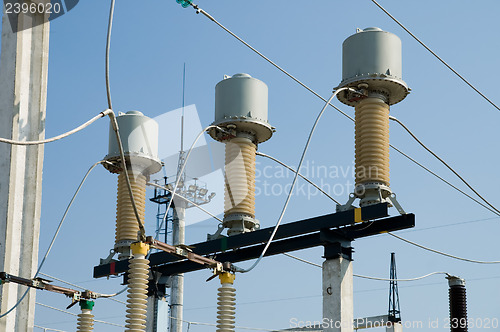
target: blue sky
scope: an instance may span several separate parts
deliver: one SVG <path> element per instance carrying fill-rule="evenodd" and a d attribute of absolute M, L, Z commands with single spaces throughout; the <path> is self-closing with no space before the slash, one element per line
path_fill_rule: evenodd
<path fill-rule="evenodd" d="M 403 102 L 391 107 L 391 114 L 405 123 L 431 148 L 452 165 L 497 207 L 500 179 L 497 173 L 499 112 L 457 78 L 370 1 L 221 1 L 213 2 L 200 0 L 199 5 L 225 25 L 326 98 L 341 79 L 341 47 L 343 40 L 360 28 L 376 26 L 399 35 L 403 45 L 403 78 L 413 91 Z M 273 138 L 259 146 L 259 150 L 295 166 L 312 124 L 324 103 L 264 61 L 203 16 L 170 0 L 122 1 L 117 2 L 112 36 L 110 66 L 112 98 L 115 111 L 140 110 L 152 118 L 182 107 L 182 67 L 186 63 L 186 105 L 195 105 L 202 127 L 213 122 L 215 84 L 226 75 L 246 72 L 269 85 L 269 122 L 278 129 Z M 104 51 L 109 1 L 81 0 L 76 8 L 51 23 L 46 137 L 50 137 L 75 127 L 106 108 L 104 77 Z M 391 186 L 405 210 L 416 214 L 417 227 L 397 234 L 428 246 L 464 257 L 482 260 L 499 260 L 499 218 L 447 186 L 395 152 L 391 150 Z M 383 5 L 435 51 L 495 102 L 499 103 L 498 86 L 499 67 L 495 61 L 500 50 L 498 34 L 499 1 L 485 0 L 480 4 L 463 1 L 409 1 L 379 0 Z M 70 213 L 43 272 L 97 291 L 110 293 L 121 289 L 120 280 L 92 280 L 92 269 L 114 244 L 116 177 L 99 167 L 92 173 Z M 252 273 L 237 276 L 237 325 L 271 329 L 289 327 L 290 319 L 321 320 L 321 269 L 280 256 L 266 258 Z M 464 263 L 423 251 L 386 235 L 354 241 L 354 273 L 388 278 L 391 251 L 396 253 L 399 278 L 410 278 L 442 270 L 467 279 L 469 317 L 477 319 L 499 319 L 499 266 Z M 107 154 L 108 122 L 102 119 L 83 132 L 45 147 L 40 251 L 44 252 L 70 198 L 87 169 Z M 329 108 L 318 127 L 306 159 L 311 168 L 325 166 L 343 170 L 352 168 L 354 153 L 354 125 L 334 110 Z M 409 321 L 439 320 L 441 331 L 448 313 L 447 282 L 441 275 L 415 282 L 399 283 L 402 318 Z M 187 275 L 185 285 L 185 320 L 214 323 L 217 281 L 204 282 L 211 272 L 201 271 Z M 388 308 L 388 282 L 354 279 L 355 318 L 385 314 Z M 464 187 L 450 172 L 419 146 L 399 127 L 391 123 L 391 143 L 459 187 Z M 284 219 L 287 222 L 334 212 L 334 203 L 319 195 L 308 197 L 300 194 L 293 198 Z M 257 195 L 257 217 L 264 228 L 274 225 L 284 202 L 285 195 Z M 77 326 L 74 317 L 37 306 L 36 325 L 71 331 Z M 123 324 L 125 309 L 122 304 L 99 299 L 93 311 L 98 319 Z M 217 221 L 207 220 L 187 227 L 187 243 L 203 242 L 207 232 L 215 232 Z M 39 292 L 37 302 L 64 309 L 69 301 L 57 295 Z M 315 182 L 346 185 L 353 182 L 349 175 L 319 177 L 310 175 Z M 294 253 L 316 263 L 321 263 L 322 248 L 317 248 Z M 282 186 L 293 179 L 276 175 L 258 179 Z M 149 204 L 147 218 L 149 233 L 154 228 L 156 206 Z M 280 170 L 271 161 L 257 159 L 260 169 Z M 164 123 L 160 130 L 178 131 L 178 123 Z M 97 324 L 96 331 L 119 331 L 123 329 Z M 211 327 L 191 326 L 190 331 L 214 331 Z M 342 110 L 353 115 L 353 109 L 334 101 Z M 346 202 L 348 193 L 344 190 L 336 198 Z M 164 140 L 159 145 L 174 146 L 173 140 Z"/>

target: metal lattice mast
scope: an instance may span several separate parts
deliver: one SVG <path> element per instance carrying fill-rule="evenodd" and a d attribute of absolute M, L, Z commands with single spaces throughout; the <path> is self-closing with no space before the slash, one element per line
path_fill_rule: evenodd
<path fill-rule="evenodd" d="M 401 322 L 400 307 L 398 290 L 397 279 L 396 264 L 395 257 L 395 253 L 391 253 L 390 277 L 391 281 L 390 280 L 389 303 L 389 308 L 388 317 L 391 322 Z"/>

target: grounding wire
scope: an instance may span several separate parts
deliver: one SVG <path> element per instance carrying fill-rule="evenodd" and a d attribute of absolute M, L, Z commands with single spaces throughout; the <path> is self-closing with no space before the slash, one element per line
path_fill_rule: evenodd
<path fill-rule="evenodd" d="M 215 18 L 202 9 L 197 5 L 191 4 L 196 11 L 197 14 L 201 13 L 221 28 L 239 41 L 255 53 L 261 57 L 280 71 L 304 88 L 323 101 L 328 101 L 311 88 L 284 69 L 248 43 L 241 38 L 215 19 Z M 482 206 L 495 213 L 495 212 L 458 188 L 423 165 L 390 143 L 390 147 L 411 161 L 453 188 Z M 354 122 L 354 118 L 344 112 L 333 104 L 328 104 L 344 116 Z"/>
<path fill-rule="evenodd" d="M 398 239 L 415 246 L 428 251 L 441 255 L 451 258 L 455 259 L 472 263 L 483 264 L 500 264 L 500 261 L 483 261 L 464 258 L 453 255 L 436 250 L 422 245 L 404 238 L 390 232 L 386 233 Z"/>
<path fill-rule="evenodd" d="M 306 181 L 321 192 L 322 193 L 336 203 L 336 204 L 341 205 L 340 202 L 339 202 L 323 190 L 317 185 L 309 179 L 303 175 L 299 173 L 297 175 Z M 276 162 L 294 173 L 298 172 L 296 170 L 277 159 L 264 153 L 260 152 L 256 152 L 256 155 L 264 157 L 272 160 Z"/>
<path fill-rule="evenodd" d="M 472 191 L 484 202 L 493 209 L 495 210 L 497 215 L 500 215 L 500 211 L 494 206 L 490 203 L 471 186 L 464 178 L 447 163 L 434 152 L 429 148 L 420 140 L 417 137 L 407 126 L 398 119 L 392 116 L 389 116 L 389 119 L 396 122 L 404 129 L 405 129 L 412 138 L 427 151 L 437 159 L 444 165 L 454 174 Z"/>
<path fill-rule="evenodd" d="M 67 137 L 71 135 L 84 129 L 97 120 L 109 114 L 110 110 L 107 110 L 100 113 L 88 121 L 74 129 L 60 135 L 47 139 L 35 141 L 20 141 L 3 138 L 0 138 L 0 142 L 15 145 L 37 145 L 44 144 L 56 141 Z"/>
<path fill-rule="evenodd" d="M 109 72 L 109 57 L 110 49 L 111 35 L 113 19 L 114 14 L 115 0 L 111 0 L 109 16 L 108 24 L 107 37 L 106 45 L 105 60 L 105 76 L 106 88 L 108 107 L 110 109 L 112 109 L 112 103 L 110 87 Z"/>
<path fill-rule="evenodd" d="M 87 178 L 92 170 L 98 165 L 106 161 L 101 160 L 90 167 L 83 178 L 74 194 L 67 207 L 62 217 L 50 243 L 43 258 L 42 259 L 36 272 L 34 278 L 36 278 L 40 272 L 48 257 L 55 242 L 64 222 L 69 211 L 75 199 Z M 28 293 L 30 289 L 28 288 L 14 306 L 7 311 L 3 314 L 0 314 L 0 319 L 7 315 L 15 309 L 21 303 Z"/>
<path fill-rule="evenodd" d="M 177 194 L 174 194 L 174 191 L 167 188 L 167 187 L 159 185 L 155 183 L 153 183 L 147 182 L 146 184 L 157 188 L 165 190 L 171 193 L 173 198 L 174 195 L 198 208 L 199 209 L 218 221 L 222 222 L 224 221 L 198 204 L 181 195 Z"/>
<path fill-rule="evenodd" d="M 370 0 L 385 13 L 404 30 L 420 44 L 443 64 L 457 76 L 471 88 L 494 107 L 500 111 L 500 107 L 498 106 L 486 96 L 478 89 L 464 77 L 460 74 L 424 43 L 407 28 L 375 0 Z"/>
<path fill-rule="evenodd" d="M 288 194 L 280 215 L 278 219 L 271 235 L 258 259 L 247 269 L 237 268 L 237 272 L 244 273 L 250 272 L 252 270 L 260 263 L 270 245 L 273 240 L 276 233 L 280 225 L 286 211 L 292 195 L 295 185 L 297 181 L 299 172 L 310 144 L 312 137 L 321 117 L 333 98 L 340 92 L 346 90 L 351 90 L 345 87 L 334 91 L 318 115 L 312 127 L 305 145 L 296 171 Z"/>

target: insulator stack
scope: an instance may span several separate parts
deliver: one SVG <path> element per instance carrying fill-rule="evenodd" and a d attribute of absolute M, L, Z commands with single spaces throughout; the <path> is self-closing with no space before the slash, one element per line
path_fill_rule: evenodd
<path fill-rule="evenodd" d="M 89 332 L 93 331 L 94 321 L 94 316 L 92 313 L 92 309 L 94 305 L 94 301 L 81 300 L 80 302 L 81 312 L 78 316 L 77 323 L 77 332 Z"/>
<path fill-rule="evenodd" d="M 267 140 L 272 136 L 274 129 L 268 122 L 268 89 L 265 83 L 246 74 L 236 74 L 223 80 L 216 85 L 215 110 L 215 120 L 213 125 L 218 127 L 210 130 L 210 135 L 216 140 L 226 144 L 225 168 L 225 191 L 224 216 L 223 227 L 228 228 L 227 235 L 233 235 L 252 231 L 259 228 L 259 223 L 255 218 L 255 158 L 257 145 Z"/>
<path fill-rule="evenodd" d="M 250 139 L 237 137 L 226 143 L 225 151 L 225 198 L 224 203 L 225 217 L 235 214 L 242 214 L 254 218 L 255 216 L 255 168 L 256 146 Z"/>
<path fill-rule="evenodd" d="M 345 87 L 352 88 L 336 95 L 340 101 L 355 108 L 355 162 L 356 184 L 354 195 L 345 207 L 349 209 L 353 199 L 360 198 L 360 206 L 364 206 L 386 202 L 391 203 L 397 207 L 399 211 L 403 211 L 397 202 L 389 186 L 389 106 L 398 103 L 406 97 L 410 90 L 402 79 L 402 61 L 401 40 L 395 35 L 377 28 L 366 28 L 347 38 L 343 44 L 343 76 L 339 88 Z"/>
<path fill-rule="evenodd" d="M 467 332 L 468 330 L 467 308 L 466 293 L 465 282 L 463 279 L 456 277 L 449 277 L 449 295 L 450 317 L 450 326 L 451 332 Z"/>
<path fill-rule="evenodd" d="M 147 294 L 149 270 L 149 261 L 145 257 L 150 246 L 139 242 L 131 245 L 133 257 L 130 261 L 128 275 L 128 285 L 126 331 L 141 332 L 145 331 L 146 327 L 147 303 Z"/>
<path fill-rule="evenodd" d="M 146 182 L 149 176 L 159 171 L 162 166 L 157 156 L 158 146 L 158 123 L 137 111 L 131 111 L 116 117 L 125 158 L 128 175 L 133 194 L 134 200 L 141 223 L 144 224 Z M 139 240 L 138 233 L 139 227 L 130 196 L 117 139 L 112 124 L 110 127 L 108 155 L 104 158 L 107 162 L 102 165 L 111 172 L 119 174 L 118 180 L 116 226 L 114 250 L 118 253 L 118 259 L 123 260 L 131 258 L 130 245 Z"/>
<path fill-rule="evenodd" d="M 217 332 L 235 332 L 235 309 L 236 291 L 233 286 L 234 280 L 234 275 L 226 272 L 220 275 L 221 286 L 218 290 L 217 307 Z"/>
<path fill-rule="evenodd" d="M 137 241 L 138 237 L 139 227 L 130 198 L 129 192 L 126 181 L 124 172 L 121 172 L 118 177 L 117 202 L 116 222 L 115 241 L 115 251 L 124 252 L 129 248 L 131 243 Z M 142 223 L 144 225 L 145 212 L 146 178 L 143 174 L 138 174 L 130 170 L 128 174 L 134 198 L 139 216 Z"/>

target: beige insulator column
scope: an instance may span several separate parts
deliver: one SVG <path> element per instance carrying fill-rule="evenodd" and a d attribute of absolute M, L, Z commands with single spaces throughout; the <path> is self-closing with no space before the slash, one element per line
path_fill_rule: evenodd
<path fill-rule="evenodd" d="M 225 183 L 224 216 L 226 217 L 232 214 L 245 214 L 253 218 L 255 217 L 255 168 L 256 146 L 249 138 L 234 138 L 226 143 L 225 150 Z"/>
<path fill-rule="evenodd" d="M 158 146 L 158 124 L 138 111 L 131 111 L 117 116 L 116 120 L 126 162 L 126 167 L 134 201 L 141 224 L 144 225 L 145 215 L 145 203 L 146 183 L 149 176 L 159 171 L 162 166 L 157 156 Z M 118 254 L 118 260 L 124 260 L 131 258 L 130 245 L 139 240 L 139 225 L 130 196 L 122 161 L 119 146 L 113 126 L 111 124 L 109 136 L 109 152 L 105 159 L 104 167 L 111 172 L 118 174 L 117 204 L 114 252 Z"/>
<path fill-rule="evenodd" d="M 377 203 L 385 199 L 390 195 L 389 180 L 389 106 L 383 99 L 375 97 L 369 97 L 359 101 L 355 107 L 355 163 L 356 187 L 355 192 L 361 197 L 362 195 L 361 206 Z"/>
<path fill-rule="evenodd" d="M 131 245 L 131 249 L 133 257 L 130 261 L 128 275 L 128 283 L 126 331 L 131 331 L 138 332 L 145 331 L 146 327 L 147 301 L 147 294 L 149 270 L 149 261 L 145 258 L 149 250 L 149 245 L 141 242 L 136 242 Z"/>
<path fill-rule="evenodd" d="M 77 322 L 77 332 L 90 332 L 94 330 L 93 328 L 94 324 L 94 315 L 92 314 L 92 310 L 94 306 L 95 302 L 86 300 L 82 300 L 78 303 L 80 304 L 81 312 L 78 316 Z"/>
<path fill-rule="evenodd" d="M 115 242 L 115 250 L 120 252 L 125 250 L 130 247 L 130 243 L 137 241 L 138 237 L 139 227 L 130 198 L 124 172 L 121 172 L 118 177 L 117 204 L 116 219 Z M 130 170 L 129 171 L 129 178 L 133 193 L 138 213 L 140 217 L 142 224 L 144 224 L 145 210 L 146 176 L 142 174 L 137 174 Z"/>
<path fill-rule="evenodd" d="M 235 328 L 236 290 L 233 285 L 234 284 L 235 276 L 233 273 L 225 272 L 219 275 L 221 286 L 218 290 L 217 305 L 217 332 L 234 332 Z"/>
<path fill-rule="evenodd" d="M 274 129 L 268 122 L 267 116 L 268 108 L 267 104 L 268 92 L 267 85 L 247 74 L 236 74 L 231 77 L 227 77 L 216 85 L 215 121 L 213 125 L 217 127 L 210 130 L 210 134 L 215 140 L 225 143 L 225 190 L 223 227 L 228 229 L 226 234 L 233 235 L 253 231 L 260 227 L 255 211 L 255 160 L 257 145 L 267 140 L 272 136 Z"/>

